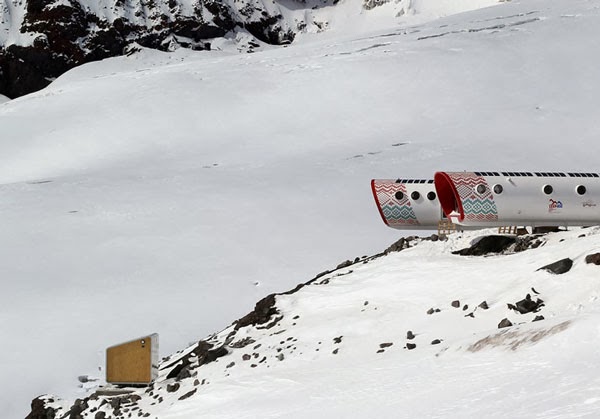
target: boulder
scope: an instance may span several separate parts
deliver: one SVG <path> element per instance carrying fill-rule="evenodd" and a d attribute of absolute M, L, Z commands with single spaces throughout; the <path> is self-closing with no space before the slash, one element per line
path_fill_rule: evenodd
<path fill-rule="evenodd" d="M 567 272 L 573 267 L 573 262 L 570 258 L 566 258 L 542 267 L 536 270 L 545 270 L 551 273 L 556 274 L 563 274 Z"/>
<path fill-rule="evenodd" d="M 497 235 L 492 235 L 483 237 L 471 246 L 467 248 L 452 252 L 454 254 L 465 256 L 480 256 L 490 254 L 497 254 L 505 251 L 516 242 L 516 237 Z"/>

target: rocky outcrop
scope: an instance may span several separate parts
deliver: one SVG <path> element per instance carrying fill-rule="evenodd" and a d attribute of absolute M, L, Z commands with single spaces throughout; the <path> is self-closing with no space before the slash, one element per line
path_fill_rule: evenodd
<path fill-rule="evenodd" d="M 483 237 L 469 248 L 467 248 L 452 252 L 454 254 L 465 256 L 480 256 L 492 253 L 495 254 L 504 252 L 511 246 L 516 243 L 516 238 L 510 236 L 492 235 Z"/>
<path fill-rule="evenodd" d="M 89 62 L 122 55 L 126 46 L 136 43 L 144 47 L 166 51 L 181 47 L 202 50 L 211 49 L 211 39 L 222 37 L 233 31 L 246 31 L 258 40 L 270 44 L 286 44 L 293 41 L 298 25 L 292 27 L 284 19 L 277 4 L 251 1 L 196 0 L 192 10 L 187 10 L 180 0 L 118 0 L 114 2 L 70 0 L 29 0 L 19 3 L 5 4 L 4 9 L 0 1 L 0 29 L 14 34 L 18 41 L 3 45 L 0 37 L 0 94 L 13 98 L 44 88 L 53 80 L 73 67 Z M 8 27 L 11 14 L 24 16 L 19 28 Z M 259 43 L 251 43 L 255 48 Z"/>

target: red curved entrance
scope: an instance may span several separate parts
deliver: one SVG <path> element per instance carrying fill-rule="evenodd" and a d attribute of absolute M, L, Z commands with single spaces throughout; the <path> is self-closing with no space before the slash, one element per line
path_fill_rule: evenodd
<path fill-rule="evenodd" d="M 464 212 L 459 194 L 450 176 L 444 172 L 436 172 L 434 176 L 434 182 L 439 201 L 442 207 L 444 213 L 450 220 L 450 213 L 455 212 L 459 213 L 458 221 L 463 221 L 464 217 Z"/>

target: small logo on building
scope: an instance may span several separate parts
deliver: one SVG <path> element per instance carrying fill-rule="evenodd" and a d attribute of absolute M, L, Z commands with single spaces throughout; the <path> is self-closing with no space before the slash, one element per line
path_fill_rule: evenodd
<path fill-rule="evenodd" d="M 563 208 L 563 205 L 561 201 L 556 201 L 552 199 L 549 199 L 549 212 L 554 212 L 558 210 Z"/>
<path fill-rule="evenodd" d="M 584 208 L 587 207 L 591 208 L 592 207 L 596 207 L 597 204 L 594 201 L 590 200 L 586 200 L 588 201 L 584 201 L 582 204 Z"/>

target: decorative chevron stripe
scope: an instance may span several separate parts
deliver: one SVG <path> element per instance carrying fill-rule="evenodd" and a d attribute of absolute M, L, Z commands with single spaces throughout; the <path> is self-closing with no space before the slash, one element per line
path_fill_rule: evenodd
<path fill-rule="evenodd" d="M 485 179 L 472 173 L 455 173 L 448 173 L 456 188 L 460 197 L 464 213 L 465 220 L 474 221 L 498 221 L 498 213 L 491 189 Z M 477 192 L 477 186 L 484 185 L 486 189 L 482 192 Z"/>
<path fill-rule="evenodd" d="M 397 183 L 393 180 L 377 180 L 374 184 L 374 189 L 381 211 L 389 226 L 414 225 L 419 225 L 419 223 L 407 195 L 406 186 L 401 183 Z M 399 201 L 395 195 L 399 191 L 403 193 L 403 198 Z"/>

